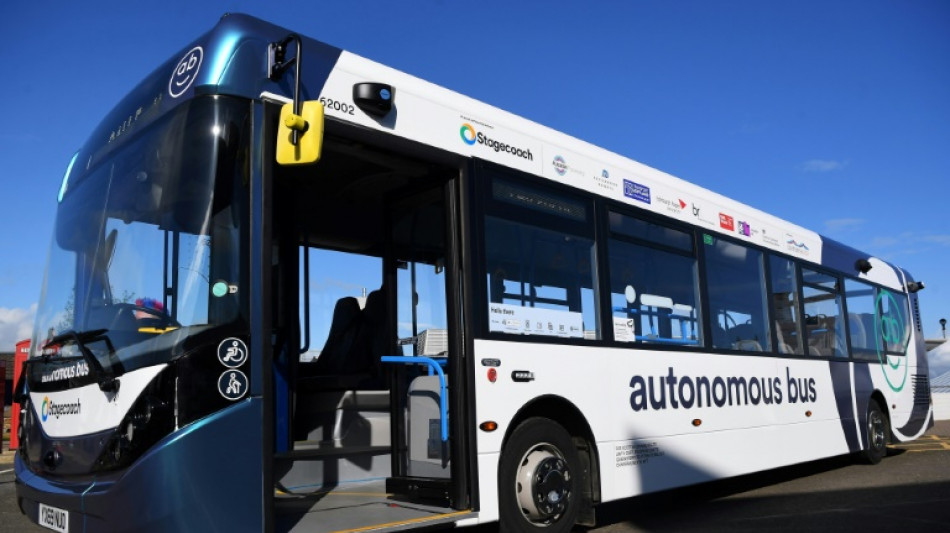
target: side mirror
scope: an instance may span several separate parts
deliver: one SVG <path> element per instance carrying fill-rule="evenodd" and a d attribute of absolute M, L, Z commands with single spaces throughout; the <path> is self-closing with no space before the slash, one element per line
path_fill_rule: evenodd
<path fill-rule="evenodd" d="M 300 115 L 295 114 L 291 102 L 282 106 L 278 128 L 276 151 L 276 160 L 279 165 L 296 165 L 311 164 L 317 162 L 321 156 L 324 128 L 324 105 L 318 101 L 307 101 L 302 103 Z"/>

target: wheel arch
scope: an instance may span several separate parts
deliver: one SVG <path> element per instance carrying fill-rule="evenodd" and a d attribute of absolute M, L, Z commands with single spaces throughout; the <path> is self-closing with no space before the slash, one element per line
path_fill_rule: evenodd
<path fill-rule="evenodd" d="M 593 504 L 601 502 L 601 493 L 599 465 L 599 458 L 591 426 L 578 407 L 564 397 L 553 395 L 545 395 L 535 398 L 520 408 L 512 419 L 505 433 L 502 445 L 503 450 L 514 431 L 525 420 L 535 417 L 545 418 L 559 424 L 571 435 L 575 448 L 582 463 L 583 485 L 586 505 L 582 505 L 577 524 L 588 526 L 594 526 Z"/>

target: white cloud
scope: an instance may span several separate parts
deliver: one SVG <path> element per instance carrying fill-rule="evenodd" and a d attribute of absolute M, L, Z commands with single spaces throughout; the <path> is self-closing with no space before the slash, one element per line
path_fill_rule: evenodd
<path fill-rule="evenodd" d="M 802 168 L 805 172 L 824 173 L 843 169 L 848 165 L 849 161 L 848 160 L 840 161 L 836 160 L 814 159 L 803 162 Z"/>
<path fill-rule="evenodd" d="M 826 220 L 824 223 L 826 230 L 830 232 L 836 232 L 853 231 L 858 229 L 865 223 L 865 219 L 851 218 L 843 218 L 837 219 Z"/>
<path fill-rule="evenodd" d="M 873 238 L 870 244 L 870 248 L 880 248 L 893 246 L 901 243 L 902 241 L 900 239 L 892 237 L 882 237 L 878 236 Z"/>
<path fill-rule="evenodd" d="M 16 343 L 30 337 L 36 312 L 37 304 L 32 304 L 29 309 L 0 307 L 0 351 L 7 352 L 13 352 L 15 348 Z"/>
<path fill-rule="evenodd" d="M 935 235 L 927 235 L 921 236 L 917 239 L 924 242 L 936 244 L 944 246 L 950 246 L 950 234 L 937 234 Z"/>
<path fill-rule="evenodd" d="M 937 377 L 950 370 L 950 341 L 943 343 L 937 347 L 928 352 L 928 357 L 929 369 L 931 378 Z"/>

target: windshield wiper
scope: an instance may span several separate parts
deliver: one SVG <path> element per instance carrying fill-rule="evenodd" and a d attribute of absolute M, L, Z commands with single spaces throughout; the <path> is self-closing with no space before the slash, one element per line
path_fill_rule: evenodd
<path fill-rule="evenodd" d="M 44 361 L 49 361 L 49 355 L 45 355 L 47 348 L 56 345 L 62 346 L 68 342 L 72 342 L 76 344 L 80 351 L 100 389 L 104 392 L 116 393 L 120 385 L 115 371 L 111 365 L 107 371 L 93 353 L 87 348 L 85 344 L 101 341 L 105 343 L 109 353 L 110 361 L 114 359 L 116 364 L 120 364 L 116 358 L 114 345 L 106 334 L 107 329 L 97 329 L 83 332 L 78 332 L 71 330 L 62 333 L 54 337 L 44 345 Z"/>

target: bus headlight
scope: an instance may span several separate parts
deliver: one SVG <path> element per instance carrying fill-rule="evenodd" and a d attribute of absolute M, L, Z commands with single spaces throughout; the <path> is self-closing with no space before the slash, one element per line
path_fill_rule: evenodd
<path fill-rule="evenodd" d="M 174 389 L 173 385 L 174 367 L 170 366 L 159 374 L 143 392 L 117 427 L 107 443 L 96 463 L 96 470 L 106 470 L 124 467 L 139 457 L 154 444 L 174 430 Z"/>

